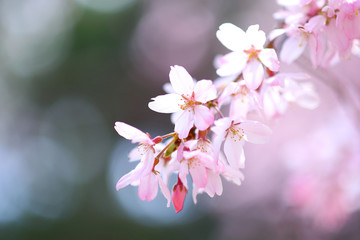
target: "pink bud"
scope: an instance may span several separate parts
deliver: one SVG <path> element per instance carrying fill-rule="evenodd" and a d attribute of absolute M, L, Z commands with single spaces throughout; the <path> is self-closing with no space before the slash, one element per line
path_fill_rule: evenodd
<path fill-rule="evenodd" d="M 158 136 L 153 139 L 151 140 L 156 144 L 157 144 L 161 142 L 162 142 L 163 138 L 160 136 Z"/>
<path fill-rule="evenodd" d="M 183 207 L 183 205 L 187 191 L 186 187 L 183 184 L 179 177 L 178 176 L 178 181 L 176 185 L 174 186 L 172 194 L 172 201 L 174 206 L 177 213 L 181 211 Z"/>

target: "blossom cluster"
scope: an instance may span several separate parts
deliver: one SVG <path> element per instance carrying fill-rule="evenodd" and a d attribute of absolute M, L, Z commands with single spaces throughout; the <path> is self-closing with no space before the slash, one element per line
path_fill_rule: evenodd
<path fill-rule="evenodd" d="M 279 20 L 281 28 L 272 31 L 270 38 L 276 38 L 285 34 L 287 37 L 281 46 L 280 57 L 282 62 L 291 63 L 295 60 L 303 53 L 306 46 L 308 46 L 312 63 L 314 67 L 322 66 L 327 67 L 339 61 L 339 59 L 348 59 L 351 54 L 359 54 L 360 38 L 360 0 L 355 0 L 278 0 L 278 2 L 284 8 L 274 14 L 274 18 Z"/>
<path fill-rule="evenodd" d="M 116 186 L 117 190 L 130 185 L 138 186 L 139 197 L 143 200 L 152 201 L 157 195 L 159 187 L 167 202 L 167 207 L 172 203 L 177 213 L 182 210 L 185 198 L 191 185 L 188 181 L 191 177 L 192 187 L 192 196 L 195 204 L 197 195 L 205 192 L 211 197 L 223 194 L 222 178 L 240 185 L 244 178 L 242 171 L 245 165 L 244 143 L 248 142 L 258 144 L 266 143 L 273 132 L 266 123 L 270 120 L 284 114 L 289 104 L 296 103 L 301 106 L 312 109 L 318 105 L 318 97 L 312 85 L 304 80 L 309 77 L 303 73 L 280 73 L 280 63 L 276 52 L 267 41 L 265 33 L 259 29 L 259 25 L 252 25 L 245 31 L 230 23 L 225 23 L 220 26 L 216 34 L 219 41 L 231 52 L 215 59 L 215 64 L 219 78 L 213 81 L 209 80 L 194 80 L 184 67 L 175 65 L 171 67 L 169 78 L 171 83 L 166 85 L 166 94 L 152 98 L 148 105 L 150 109 L 156 112 L 171 114 L 171 119 L 174 125 L 174 132 L 152 138 L 149 134 L 122 122 L 115 122 L 115 128 L 118 134 L 139 145 L 129 153 L 130 161 L 140 160 L 135 169 L 120 178 Z M 171 189 L 169 179 L 172 174 L 177 175 L 177 182 L 173 183 Z"/>

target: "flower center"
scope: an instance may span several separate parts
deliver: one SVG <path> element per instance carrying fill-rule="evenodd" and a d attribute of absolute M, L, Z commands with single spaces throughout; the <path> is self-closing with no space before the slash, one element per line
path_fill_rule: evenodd
<path fill-rule="evenodd" d="M 210 148 L 209 144 L 210 143 L 206 140 L 199 139 L 197 145 L 197 150 L 198 148 L 201 152 L 206 153 L 208 152 Z"/>
<path fill-rule="evenodd" d="M 257 50 L 254 46 L 255 45 L 251 45 L 251 48 L 243 51 L 247 54 L 248 54 L 249 58 L 249 62 L 252 59 L 256 59 L 258 58 L 258 54 L 262 51 L 261 50 Z"/>
<path fill-rule="evenodd" d="M 144 155 L 150 148 L 153 148 L 148 144 L 144 143 L 140 143 L 137 148 L 138 151 L 140 155 Z"/>
<path fill-rule="evenodd" d="M 241 123 L 234 124 L 232 121 L 232 123 L 228 130 L 227 131 L 228 134 L 230 134 L 230 138 L 235 142 L 237 141 L 241 141 L 244 136 L 244 130 L 242 128 L 235 126 L 240 124 Z"/>
<path fill-rule="evenodd" d="M 199 104 L 195 99 L 194 91 L 191 96 L 192 97 L 190 97 L 183 95 L 182 95 L 184 103 L 180 105 L 180 108 L 183 110 L 189 109 L 187 110 L 190 111 L 194 108 L 195 105 Z"/>
<path fill-rule="evenodd" d="M 199 159 L 194 157 L 187 160 L 187 162 L 189 170 L 191 168 L 199 167 L 201 164 Z"/>
<path fill-rule="evenodd" d="M 248 93 L 249 93 L 249 89 L 245 86 L 241 86 L 239 89 L 239 90 L 232 94 L 233 97 L 238 96 L 240 97 L 242 102 L 244 102 L 244 100 L 245 100 Z"/>

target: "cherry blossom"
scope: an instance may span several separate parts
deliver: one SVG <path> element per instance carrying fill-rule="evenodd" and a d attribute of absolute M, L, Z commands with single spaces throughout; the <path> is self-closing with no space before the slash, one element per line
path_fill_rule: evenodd
<path fill-rule="evenodd" d="M 248 113 L 252 110 L 258 110 L 260 107 L 260 97 L 257 92 L 248 88 L 243 80 L 238 82 L 232 82 L 228 84 L 221 95 L 218 100 L 219 108 L 223 105 L 230 104 L 229 115 L 234 117 L 241 118 L 246 118 Z"/>
<path fill-rule="evenodd" d="M 138 129 L 127 124 L 122 122 L 116 122 L 114 127 L 118 134 L 122 136 L 127 139 L 132 141 L 132 143 L 140 143 L 136 149 L 141 156 L 141 160 L 134 170 L 123 176 L 118 182 L 115 188 L 118 190 L 130 184 L 139 180 L 149 174 L 152 170 L 155 158 L 154 154 L 155 154 L 154 143 L 152 139 L 146 134 Z M 134 157 L 134 153 L 130 155 Z"/>
<path fill-rule="evenodd" d="M 220 42 L 226 47 L 233 52 L 227 54 L 220 59 L 220 66 L 217 71 L 220 76 L 235 75 L 242 73 L 246 84 L 249 89 L 257 89 L 260 85 L 264 77 L 264 66 L 274 72 L 279 71 L 279 62 L 275 50 L 270 48 L 265 48 L 263 47 L 266 41 L 265 33 L 259 29 L 259 25 L 253 25 L 248 28 L 246 32 L 231 23 L 224 23 L 219 28 L 216 35 Z"/>
<path fill-rule="evenodd" d="M 211 155 L 204 153 L 199 149 L 192 151 L 183 151 L 182 156 L 178 156 L 178 160 L 180 161 L 180 165 L 179 176 L 183 183 L 186 188 L 188 187 L 186 176 L 190 173 L 193 182 L 195 186 L 199 188 L 203 188 L 207 185 L 208 179 L 207 173 L 207 169 L 214 169 L 214 161 Z"/>
<path fill-rule="evenodd" d="M 162 193 L 167 200 L 167 207 L 170 207 L 171 199 L 171 195 L 169 190 L 167 186 L 164 182 L 160 175 L 157 171 L 152 171 L 146 176 L 140 179 L 139 188 L 139 195 L 140 199 L 150 201 L 154 199 L 157 195 L 158 189 L 158 185 L 160 188 Z"/>
<path fill-rule="evenodd" d="M 274 17 L 285 24 L 280 29 L 276 29 L 270 34 L 271 40 L 278 37 L 286 32 L 287 38 L 281 47 L 280 60 L 290 64 L 297 59 L 304 51 L 307 45 L 309 46 L 310 56 L 314 67 L 322 66 L 326 67 L 339 61 L 339 57 L 345 59 L 349 58 L 354 41 L 360 38 L 360 31 L 358 27 L 360 20 L 358 12 L 360 8 L 360 1 L 356 0 L 348 1 L 330 1 L 316 0 L 312 1 L 280 1 L 277 2 L 285 8 L 276 13 Z"/>
<path fill-rule="evenodd" d="M 291 103 L 309 109 L 315 109 L 319 104 L 319 97 L 307 74 L 303 73 L 288 73 L 280 72 L 280 63 L 277 56 L 278 50 L 281 61 L 289 64 L 297 60 L 307 48 L 313 67 L 327 67 L 339 60 L 360 52 L 359 29 L 350 30 L 359 24 L 359 0 L 346 1 L 300 0 L 277 0 L 284 7 L 273 16 L 280 22 L 279 28 L 271 32 L 269 38 L 259 29 L 259 25 L 252 25 L 245 31 L 230 23 L 222 24 L 216 34 L 219 41 L 232 52 L 215 59 L 216 72 L 220 77 L 214 81 L 208 80 L 195 81 L 184 67 L 176 65 L 170 67 L 169 82 L 163 86 L 166 94 L 152 98 L 148 105 L 151 110 L 161 113 L 171 113 L 171 120 L 174 125 L 174 132 L 153 138 L 148 134 L 122 122 L 116 122 L 115 128 L 119 135 L 139 145 L 128 154 L 130 161 L 140 160 L 134 170 L 121 177 L 116 186 L 117 190 L 129 185 L 137 186 L 140 199 L 150 201 L 157 196 L 159 189 L 167 200 L 167 207 L 172 203 L 176 212 L 181 211 L 188 191 L 192 191 L 193 202 L 198 203 L 197 194 L 205 193 L 211 198 L 222 195 L 224 179 L 240 186 L 244 178 L 242 171 L 245 167 L 245 157 L 244 146 L 246 142 L 261 144 L 268 142 L 272 132 L 271 128 L 262 122 L 270 122 L 286 113 Z M 317 179 L 303 178 L 299 176 L 300 181 L 296 181 L 303 191 L 291 193 L 305 205 L 313 200 L 305 194 L 323 188 Z M 171 182 L 171 175 L 177 176 L 177 182 Z M 170 193 L 168 187 L 169 183 L 173 186 Z M 340 207 L 341 212 L 347 210 Z"/>
<path fill-rule="evenodd" d="M 301 73 L 279 73 L 272 77 L 265 80 L 265 83 L 262 89 L 261 88 L 263 99 L 263 110 L 266 116 L 270 118 L 278 117 L 284 114 L 291 103 L 295 103 L 304 108 L 310 109 L 314 109 L 318 107 L 320 101 L 318 96 L 312 83 L 304 81 L 304 80 L 309 78 L 309 76 L 305 74 Z"/>
<path fill-rule="evenodd" d="M 253 143 L 266 143 L 268 140 L 272 132 L 269 127 L 259 122 L 248 120 L 240 121 L 242 120 L 234 120 L 230 118 L 226 117 L 215 121 L 215 126 L 211 129 L 216 135 L 214 141 L 214 147 L 216 153 L 218 154 L 222 143 L 224 140 L 224 152 L 228 162 L 229 162 L 230 166 L 236 169 L 244 167 L 243 146 L 246 141 Z"/>
<path fill-rule="evenodd" d="M 153 200 L 156 196 L 158 191 L 158 184 L 162 192 L 165 197 L 168 201 L 167 205 L 169 208 L 171 199 L 170 192 L 166 185 L 163 181 L 160 175 L 154 170 L 155 156 L 154 157 L 155 151 L 154 147 L 157 139 L 152 140 L 149 135 L 144 133 L 138 129 L 127 124 L 122 122 L 115 122 L 115 129 L 118 133 L 120 135 L 127 139 L 132 141 L 132 143 L 140 143 L 136 150 L 142 155 L 140 163 L 131 171 L 120 179 L 116 185 L 116 189 L 119 190 L 124 187 L 130 184 L 135 185 L 139 185 L 139 195 L 140 199 L 149 201 Z M 134 157 L 135 153 L 133 152 L 130 156 Z"/>
<path fill-rule="evenodd" d="M 194 124 L 200 130 L 205 130 L 214 122 L 214 114 L 206 105 L 207 102 L 216 98 L 216 89 L 210 80 L 201 80 L 194 84 L 191 76 L 183 67 L 175 65 L 177 66 L 172 67 L 169 75 L 171 83 L 175 93 L 172 93 L 158 96 L 152 99 L 153 101 L 149 103 L 149 108 L 156 112 L 165 113 L 177 113 L 177 118 L 175 121 L 175 130 L 179 135 L 180 138 L 186 138 L 190 130 Z"/>
<path fill-rule="evenodd" d="M 194 203 L 196 204 L 197 202 L 197 194 L 205 192 L 212 198 L 213 197 L 214 197 L 216 193 L 219 197 L 222 194 L 223 190 L 222 182 L 221 180 L 220 173 L 218 172 L 214 172 L 213 170 L 207 169 L 206 173 L 208 177 L 208 181 L 205 187 L 201 188 L 194 184 L 193 187 L 193 195 L 192 193 Z"/>

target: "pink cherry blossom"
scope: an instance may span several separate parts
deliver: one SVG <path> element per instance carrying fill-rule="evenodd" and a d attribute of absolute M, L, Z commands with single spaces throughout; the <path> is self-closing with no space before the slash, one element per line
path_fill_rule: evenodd
<path fill-rule="evenodd" d="M 233 75 L 242 73 L 246 84 L 249 89 L 257 89 L 260 85 L 264 77 L 264 66 L 270 70 L 275 72 L 279 70 L 279 62 L 275 50 L 270 48 L 264 48 L 264 46 L 266 39 L 265 33 L 259 29 L 259 25 L 253 25 L 248 28 L 246 32 L 230 23 L 225 23 L 220 26 L 217 32 L 217 38 L 224 46 L 233 51 L 232 53 L 227 54 L 220 59 L 220 65 L 217 71 L 218 75 L 222 76 Z"/>
<path fill-rule="evenodd" d="M 318 107 L 320 101 L 318 96 L 312 83 L 303 80 L 310 78 L 307 74 L 299 73 L 279 73 L 270 78 L 266 79 L 264 85 L 261 90 L 261 93 L 263 97 L 263 110 L 266 116 L 270 118 L 275 118 L 283 115 L 286 111 L 290 103 L 295 103 L 304 108 L 310 109 L 314 109 Z"/>
<path fill-rule="evenodd" d="M 208 154 L 202 152 L 198 149 L 193 151 L 184 151 L 182 159 L 180 161 L 180 165 L 179 176 L 186 188 L 188 188 L 186 176 L 190 173 L 193 182 L 196 187 L 200 188 L 204 188 L 208 182 L 207 169 L 212 169 L 214 166 L 214 159 Z"/>
<path fill-rule="evenodd" d="M 205 130 L 214 122 L 214 114 L 206 105 L 207 102 L 216 98 L 216 89 L 210 80 L 200 80 L 194 84 L 193 80 L 189 73 L 182 66 L 175 66 L 171 68 L 169 76 L 174 92 L 169 94 L 158 96 L 152 99 L 153 101 L 149 103 L 149 108 L 156 112 L 165 113 L 176 113 L 175 130 L 179 135 L 180 138 L 186 138 L 190 130 L 194 124 L 200 130 Z"/>
<path fill-rule="evenodd" d="M 229 115 L 238 118 L 243 118 L 245 119 L 249 111 L 259 108 L 259 96 L 257 92 L 253 90 L 251 90 L 246 86 L 244 81 L 240 81 L 238 82 L 232 82 L 228 84 L 221 95 L 218 100 L 219 107 L 228 103 L 230 103 L 230 108 Z"/>
<path fill-rule="evenodd" d="M 325 26 L 326 19 L 323 15 L 319 15 L 310 19 L 304 26 L 298 25 L 291 26 L 286 30 L 288 38 L 284 43 L 281 50 L 280 55 L 280 60 L 287 63 L 291 63 L 299 57 L 304 51 L 307 45 L 309 47 L 312 61 L 314 66 L 320 65 L 321 59 L 324 54 L 324 37 L 321 32 Z"/>
<path fill-rule="evenodd" d="M 246 32 L 230 23 L 222 24 L 216 34 L 220 42 L 232 52 L 217 58 L 215 62 L 219 78 L 214 83 L 210 80 L 195 81 L 183 66 L 171 66 L 169 77 L 170 83 L 164 85 L 165 94 L 152 98 L 148 105 L 151 110 L 162 113 L 171 113 L 171 120 L 174 124 L 175 131 L 152 139 L 148 134 L 122 122 L 116 122 L 115 128 L 119 135 L 139 145 L 128 154 L 130 161 L 140 160 L 134 170 L 122 176 L 116 185 L 117 190 L 129 185 L 138 186 L 139 199 L 150 201 L 155 198 L 160 190 L 166 199 L 168 208 L 172 200 L 176 212 L 181 211 L 190 185 L 192 184 L 192 196 L 195 204 L 199 193 L 207 193 L 211 198 L 223 192 L 223 178 L 239 186 L 245 178 L 241 170 L 245 167 L 244 143 L 248 142 L 260 144 L 267 142 L 273 131 L 266 125 L 250 119 L 260 119 L 273 118 L 284 114 L 291 102 L 310 109 L 317 107 L 319 100 L 312 84 L 302 80 L 308 78 L 303 74 L 279 73 L 280 64 L 275 49 L 263 47 L 266 42 L 280 51 L 280 60 L 291 63 L 301 56 L 306 48 L 311 51 L 309 55 L 314 66 L 328 66 L 341 57 L 348 57 L 359 45 L 358 29 L 350 33 L 350 28 L 356 26 L 359 21 L 357 14 L 360 0 L 288 0 L 277 0 L 284 8 L 275 15 L 282 26 L 271 33 L 271 38 L 267 39 L 264 32 L 259 29 L 259 25 L 249 26 Z M 294 192 L 295 199 L 299 194 L 301 203 L 312 202 L 308 195 L 313 195 L 314 189 L 322 187 L 305 181 L 303 192 Z M 172 174 L 176 174 L 178 179 L 170 192 L 169 187 Z"/>
<path fill-rule="evenodd" d="M 299 57 L 307 46 L 310 52 L 310 57 L 314 67 L 322 66 L 327 67 L 337 62 L 340 58 L 345 59 L 349 58 L 352 50 L 353 40 L 360 38 L 360 16 L 358 13 L 360 9 L 360 0 L 354 0 L 312 1 L 278 1 L 284 8 L 275 14 L 275 18 L 284 22 L 283 28 L 274 30 L 271 34 L 272 39 L 277 37 L 286 32 L 287 38 L 282 45 L 280 55 L 280 59 L 285 62 L 291 63 Z"/>
<path fill-rule="evenodd" d="M 359 12 L 360 8 L 360 1 L 358 0 L 354 0 L 350 1 L 343 1 L 342 4 L 339 9 L 339 12 L 336 19 L 336 24 L 339 29 L 342 30 L 349 39 L 359 39 L 360 37 L 360 30 L 359 26 L 360 22 L 360 16 Z"/>
<path fill-rule="evenodd" d="M 138 190 L 140 199 L 150 201 L 154 199 L 157 195 L 158 190 L 158 186 L 159 186 L 162 193 L 167 200 L 167 207 L 170 207 L 171 199 L 171 195 L 169 190 L 158 172 L 154 171 L 152 171 L 146 176 L 140 179 L 139 187 Z"/>
<path fill-rule="evenodd" d="M 115 129 L 120 135 L 129 140 L 132 140 L 133 143 L 139 143 L 139 146 L 137 148 L 138 153 L 137 155 L 133 150 L 129 156 L 135 159 L 138 154 L 141 155 L 141 159 L 139 163 L 135 168 L 127 174 L 120 178 L 120 179 L 116 185 L 116 189 L 119 190 L 124 187 L 130 184 L 135 185 L 139 185 L 139 195 L 140 199 L 149 201 L 153 200 L 156 196 L 158 192 L 158 186 L 160 186 L 161 191 L 165 197 L 168 201 L 167 206 L 170 206 L 171 199 L 170 192 L 166 185 L 163 181 L 159 173 L 154 170 L 155 156 L 155 147 L 154 149 L 155 142 L 151 139 L 149 135 L 144 133 L 138 129 L 122 122 L 115 122 Z"/>
<path fill-rule="evenodd" d="M 212 198 L 217 194 L 219 196 L 222 194 L 223 190 L 222 182 L 221 180 L 220 173 L 218 172 L 214 172 L 213 170 L 207 169 L 208 182 L 206 186 L 203 188 L 198 188 L 194 183 L 193 188 L 193 192 L 192 194 L 194 203 L 196 204 L 197 202 L 197 194 L 205 192 Z"/>
<path fill-rule="evenodd" d="M 127 139 L 132 141 L 132 143 L 139 143 L 137 150 L 141 156 L 141 160 L 134 170 L 123 176 L 117 183 L 116 188 L 118 190 L 132 183 L 137 181 L 146 176 L 151 172 L 154 164 L 155 154 L 154 143 L 150 137 L 146 134 L 138 129 L 127 124 L 122 122 L 116 122 L 114 127 L 118 134 L 122 136 Z M 132 156 L 135 154 L 133 152 Z"/>
<path fill-rule="evenodd" d="M 215 126 L 211 129 L 216 135 L 214 139 L 214 148 L 217 156 L 218 156 L 222 142 L 224 141 L 224 152 L 227 159 L 231 167 L 238 169 L 244 167 L 243 146 L 246 140 L 252 143 L 266 143 L 272 131 L 269 127 L 259 122 L 247 120 L 242 121 L 238 120 L 233 120 L 227 117 L 225 117 L 215 121 Z"/>
<path fill-rule="evenodd" d="M 226 160 L 225 156 L 222 154 L 219 155 L 218 167 L 221 174 L 225 179 L 232 182 L 237 185 L 241 185 L 241 183 L 244 179 L 244 176 L 240 169 L 234 168 L 230 166 Z M 240 161 L 245 167 L 245 156 L 243 153 L 241 156 L 241 161 Z"/>

